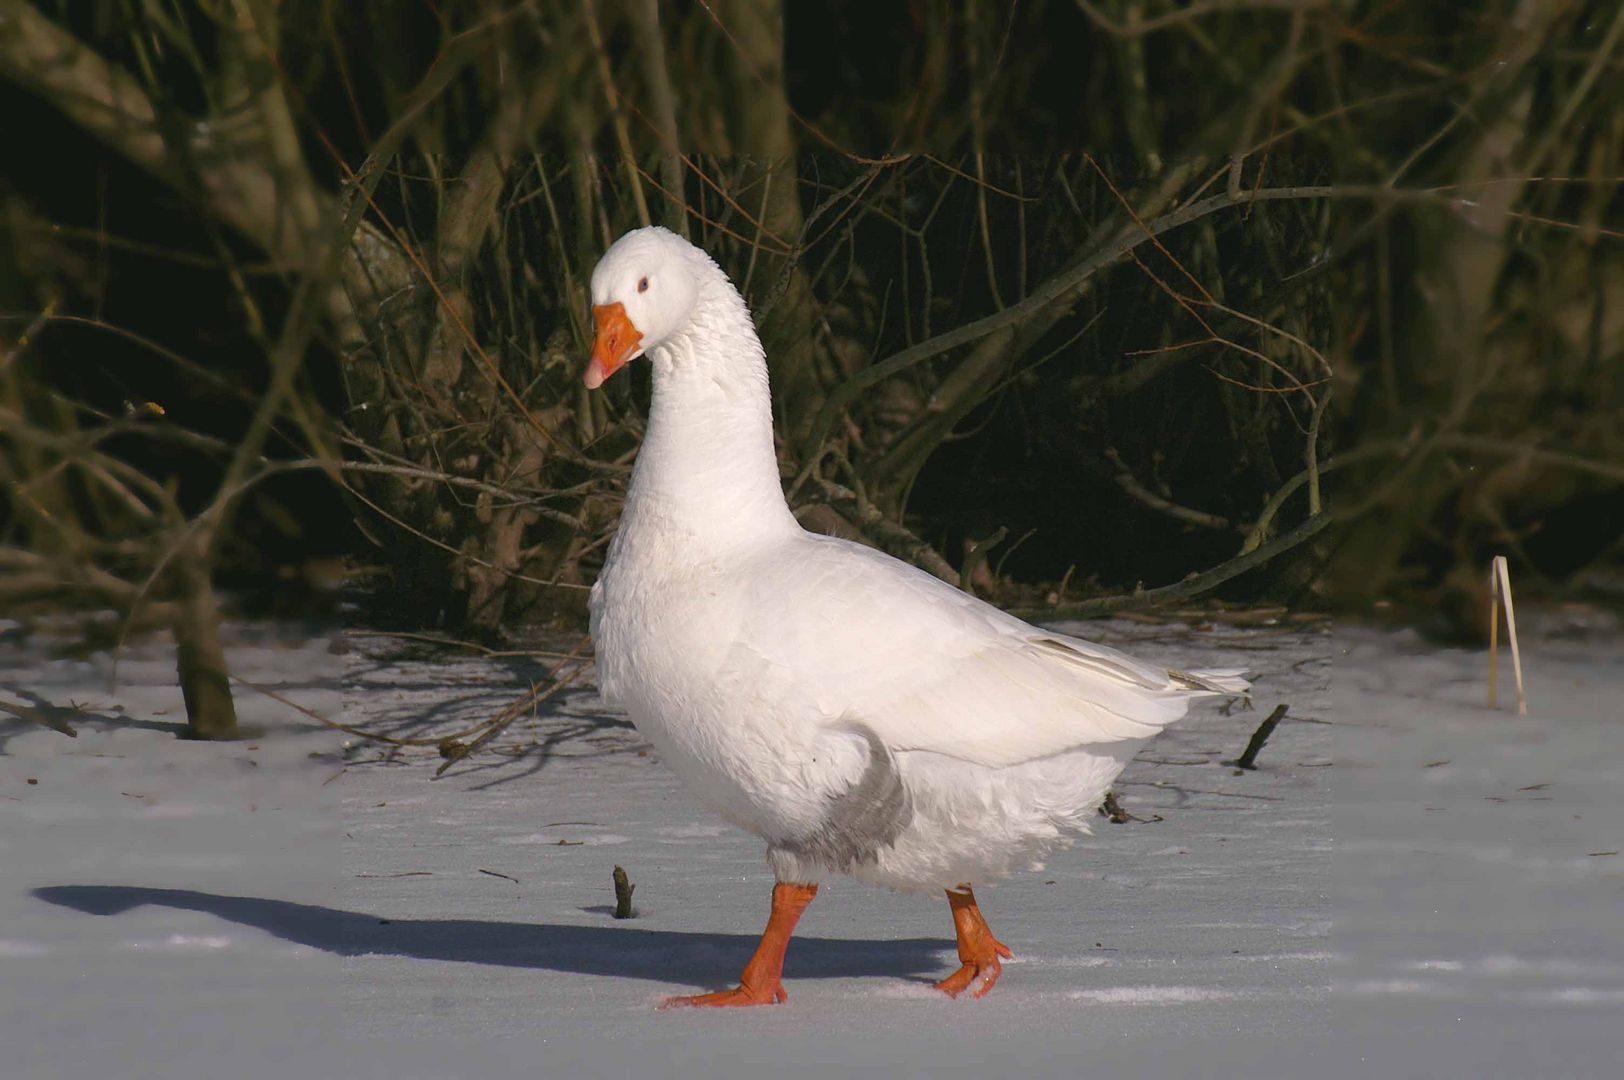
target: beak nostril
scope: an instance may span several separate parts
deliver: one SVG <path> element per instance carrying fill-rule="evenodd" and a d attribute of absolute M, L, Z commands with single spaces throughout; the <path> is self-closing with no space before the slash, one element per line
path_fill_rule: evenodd
<path fill-rule="evenodd" d="M 618 302 L 594 307 L 595 336 L 591 359 L 585 379 L 588 388 L 595 388 L 627 362 L 636 351 L 642 339 L 642 334 L 627 316 L 623 305 Z"/>

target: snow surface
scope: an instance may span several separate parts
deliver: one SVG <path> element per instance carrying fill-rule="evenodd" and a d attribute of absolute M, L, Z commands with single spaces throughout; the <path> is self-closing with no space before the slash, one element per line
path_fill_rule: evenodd
<path fill-rule="evenodd" d="M 1486 710 L 1486 660 L 1482 652 L 1430 648 L 1414 635 L 1355 628 L 1339 631 L 1333 697 L 1337 726 L 1333 811 L 1336 950 L 1346 961 L 1337 968 L 1334 1044 L 1364 1075 L 1416 1075 L 1418 1062 L 1460 1076 L 1618 1076 L 1624 1003 L 1624 662 L 1620 637 L 1522 641 L 1530 715 L 1517 716 L 1508 659 L 1502 655 L 1501 709 Z"/>
<path fill-rule="evenodd" d="M 1253 670 L 1255 709 L 1207 704 L 1146 748 L 1116 786 L 1124 807 L 1143 821 L 1107 824 L 1039 870 L 978 891 L 993 929 L 1017 954 L 987 999 L 949 1001 L 928 985 L 957 966 L 946 902 L 831 880 L 809 909 L 789 953 L 783 1008 L 655 1012 L 662 996 L 732 984 L 759 936 L 771 881 L 759 842 L 705 812 L 587 686 L 563 692 L 437 781 L 435 748 L 393 749 L 331 730 L 271 698 L 240 688 L 239 711 L 262 734 L 239 744 L 197 744 L 174 738 L 183 715 L 168 646 L 154 640 L 108 655 L 60 655 L 60 643 L 0 620 L 0 703 L 73 706 L 77 740 L 0 711 L 0 1076 L 11 1077 L 376 1077 L 885 1075 L 1229 1075 L 1439 1075 L 1460 1054 L 1475 1075 L 1525 1075 L 1527 1061 L 1561 1062 L 1554 1075 L 1603 1075 L 1624 992 L 1617 919 L 1622 857 L 1589 854 L 1619 847 L 1619 644 L 1524 643 L 1536 718 L 1479 708 L 1481 656 L 1428 649 L 1392 632 L 1165 627 L 1098 621 L 1069 629 L 1158 661 Z M 380 636 L 349 636 L 315 627 L 230 626 L 233 671 L 325 717 L 399 737 L 439 738 L 492 716 L 547 671 L 550 661 L 518 656 L 464 656 Z M 1250 773 L 1229 767 L 1268 708 L 1292 706 Z M 636 884 L 637 919 L 614 921 L 611 870 L 621 864 Z"/>

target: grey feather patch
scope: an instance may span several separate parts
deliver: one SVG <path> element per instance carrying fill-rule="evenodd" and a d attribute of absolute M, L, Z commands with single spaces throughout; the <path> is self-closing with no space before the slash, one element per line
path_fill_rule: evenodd
<path fill-rule="evenodd" d="M 913 814 L 912 803 L 894 756 L 869 726 L 854 722 L 842 727 L 864 738 L 869 752 L 868 763 L 859 779 L 843 793 L 831 797 L 829 811 L 822 823 L 806 836 L 775 842 L 771 847 L 813 863 L 846 873 L 855 865 L 873 865 L 880 850 L 891 845 L 911 821 Z"/>
<path fill-rule="evenodd" d="M 1225 669 L 1191 672 L 1169 670 L 1168 675 L 1172 681 L 1186 688 L 1220 694 L 1245 694 L 1250 688 L 1249 682 L 1241 677 L 1244 673 L 1241 669 Z"/>
<path fill-rule="evenodd" d="M 1188 674 L 1177 670 L 1169 669 L 1168 674 L 1171 681 L 1187 689 L 1199 690 L 1204 689 L 1210 689 L 1203 682 Z"/>

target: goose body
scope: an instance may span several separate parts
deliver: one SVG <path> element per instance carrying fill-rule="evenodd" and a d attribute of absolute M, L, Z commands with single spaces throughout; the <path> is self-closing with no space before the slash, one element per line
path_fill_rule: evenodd
<path fill-rule="evenodd" d="M 1234 671 L 1175 672 L 1086 641 L 1034 627 L 922 571 L 859 544 L 803 531 L 784 502 L 774 450 L 766 364 L 749 312 L 737 291 L 707 254 L 664 229 L 630 232 L 607 251 L 591 279 L 598 334 L 585 382 L 595 387 L 628 360 L 646 353 L 654 367 L 653 403 L 617 533 L 591 598 L 591 623 L 602 695 L 620 706 L 692 792 L 729 821 L 763 838 L 781 891 L 808 890 L 834 872 L 903 890 L 948 889 L 964 955 L 967 931 L 986 930 L 967 885 L 1030 867 L 1049 849 L 1084 831 L 1113 780 L 1142 743 L 1182 716 L 1194 697 L 1245 692 L 1247 683 Z M 991 957 L 975 971 L 989 986 L 1005 949 L 985 932 Z"/>

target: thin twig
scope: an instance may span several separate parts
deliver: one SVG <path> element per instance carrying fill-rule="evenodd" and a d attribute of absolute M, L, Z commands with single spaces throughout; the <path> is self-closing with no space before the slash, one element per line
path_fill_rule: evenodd
<path fill-rule="evenodd" d="M 616 92 L 614 79 L 594 9 L 592 0 L 582 0 L 583 17 L 598 63 L 598 72 L 607 101 L 610 120 L 615 133 L 622 160 L 626 167 L 630 188 L 640 224 L 646 227 L 652 223 L 651 218 L 635 164 L 636 159 Z"/>
<path fill-rule="evenodd" d="M 1137 37 L 1186 22 L 1205 15 L 1260 10 L 1269 10 L 1295 14 L 1328 6 L 1331 0 L 1196 0 L 1166 13 L 1126 23 L 1114 22 L 1090 0 L 1075 0 L 1076 5 L 1091 22 L 1110 35 L 1125 38 Z"/>
<path fill-rule="evenodd" d="M 581 655 L 591 641 L 590 636 L 584 635 L 565 658 L 558 663 L 548 675 L 546 689 L 537 684 L 528 695 L 511 705 L 488 724 L 485 729 L 469 743 L 463 744 L 459 740 L 447 739 L 440 741 L 442 755 L 447 758 L 434 773 L 436 780 L 457 762 L 474 754 L 526 712 L 574 681 L 581 673 L 590 659 Z"/>
<path fill-rule="evenodd" d="M 1147 489 L 1131 472 L 1114 447 L 1105 450 L 1105 456 L 1117 467 L 1112 479 L 1124 493 L 1147 507 L 1179 520 L 1206 528 L 1221 530 L 1236 530 L 1244 533 L 1250 530 L 1250 526 L 1218 515 L 1177 504 Z"/>
<path fill-rule="evenodd" d="M 1153 219 L 1142 227 L 1126 224 L 1094 253 L 1066 271 L 1055 274 L 1024 299 L 997 312 L 915 344 L 857 373 L 830 392 L 802 448 L 803 472 L 809 472 L 817 450 L 827 438 L 840 411 L 866 389 L 928 359 L 1024 321 L 1052 305 L 1072 298 L 1096 272 L 1160 235 L 1218 211 L 1238 205 L 1225 192 Z M 1247 196 L 1247 203 L 1285 199 L 1310 199 L 1331 197 L 1345 193 L 1345 189 L 1326 185 L 1259 189 Z"/>
<path fill-rule="evenodd" d="M 1256 770 L 1255 759 L 1280 721 L 1284 718 L 1288 710 L 1288 704 L 1279 704 L 1253 733 L 1242 755 L 1232 763 L 1236 768 L 1242 770 Z"/>
<path fill-rule="evenodd" d="M 1209 591 L 1237 576 L 1259 566 L 1311 539 L 1331 523 L 1332 514 L 1323 512 L 1315 517 L 1309 518 L 1287 533 L 1243 555 L 1238 556 L 1203 573 L 1193 574 L 1181 582 L 1149 590 L 1138 590 L 1129 594 L 1096 598 L 1072 604 L 1012 610 L 1013 614 L 1027 618 L 1059 619 L 1096 617 L 1120 611 L 1153 606 L 1188 599 Z"/>
<path fill-rule="evenodd" d="M 987 553 L 1004 540 L 1008 533 L 1007 527 L 1000 526 L 990 535 L 977 543 L 966 553 L 959 577 L 960 589 L 973 596 L 975 592 L 973 584 L 974 574 L 984 561 Z"/>

